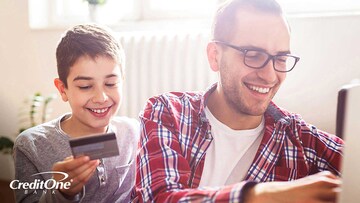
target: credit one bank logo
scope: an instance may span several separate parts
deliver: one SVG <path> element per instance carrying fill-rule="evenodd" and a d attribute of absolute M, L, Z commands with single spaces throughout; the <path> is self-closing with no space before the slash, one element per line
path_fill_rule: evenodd
<path fill-rule="evenodd" d="M 35 192 L 36 194 L 36 190 L 52 190 L 65 189 L 69 189 L 71 185 L 71 182 L 59 182 L 66 179 L 70 176 L 66 173 L 57 171 L 47 171 L 49 172 L 45 172 L 37 173 L 30 176 L 35 176 L 43 174 L 60 174 L 64 176 L 61 180 L 57 181 L 56 180 L 52 178 L 47 180 L 38 179 L 34 179 L 34 181 L 32 182 L 20 182 L 20 180 L 16 180 L 16 179 L 10 182 L 10 188 L 14 190 L 24 190 L 26 194 L 29 190 L 35 190 L 34 194 Z"/>

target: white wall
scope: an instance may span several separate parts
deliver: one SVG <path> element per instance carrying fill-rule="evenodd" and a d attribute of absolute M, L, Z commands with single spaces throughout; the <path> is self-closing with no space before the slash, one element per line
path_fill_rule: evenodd
<path fill-rule="evenodd" d="M 335 128 L 337 97 L 337 92 L 341 86 L 349 82 L 355 78 L 360 78 L 360 15 L 354 16 L 311 17 L 303 18 L 289 18 L 292 30 L 292 44 L 293 52 L 301 56 L 301 60 L 294 70 L 287 75 L 287 78 L 276 97 L 276 101 L 282 106 L 294 112 L 300 113 L 305 120 L 324 130 L 335 133 Z"/>
<path fill-rule="evenodd" d="M 0 135 L 13 135 L 17 133 L 19 126 L 20 110 L 24 105 L 24 100 L 35 92 L 40 91 L 44 94 L 56 93 L 52 81 L 56 74 L 55 57 L 55 49 L 57 41 L 62 31 L 60 30 L 51 30 L 35 31 L 30 29 L 28 25 L 27 5 L 27 1 L 21 0 L 2 0 L 0 3 L 0 61 L 0 102 L 1 110 Z M 59 112 L 64 111 L 64 105 L 60 102 L 54 102 L 53 104 L 58 103 L 54 110 Z"/>
<path fill-rule="evenodd" d="M 290 18 L 293 36 L 293 52 L 301 56 L 301 61 L 293 72 L 289 73 L 286 81 L 276 97 L 278 104 L 294 112 L 300 113 L 308 121 L 327 131 L 335 132 L 335 122 L 337 90 L 345 83 L 356 77 L 360 79 L 360 16 L 340 16 L 336 17 L 314 17 Z M 39 90 L 44 94 L 57 93 L 52 80 L 56 75 L 55 50 L 58 39 L 65 29 L 31 30 L 28 25 L 27 8 L 27 1 L 21 0 L 1 0 L 0 5 L 0 71 L 0 104 L 1 110 L 0 135 L 15 135 L 19 126 L 18 122 L 20 110 L 23 106 L 24 99 Z M 70 109 L 59 98 L 51 104 L 54 110 L 52 114 L 53 118 Z"/>

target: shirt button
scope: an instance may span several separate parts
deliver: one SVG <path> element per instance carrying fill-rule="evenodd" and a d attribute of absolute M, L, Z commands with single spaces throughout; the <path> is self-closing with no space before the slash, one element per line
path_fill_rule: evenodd
<path fill-rule="evenodd" d="M 208 139 L 211 137 L 211 133 L 210 132 L 205 134 L 205 138 Z"/>

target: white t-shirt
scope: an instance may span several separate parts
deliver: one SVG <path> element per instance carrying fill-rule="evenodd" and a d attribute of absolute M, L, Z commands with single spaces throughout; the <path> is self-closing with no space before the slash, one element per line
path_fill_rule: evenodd
<path fill-rule="evenodd" d="M 237 164 L 241 158 L 249 148 L 254 142 L 258 136 L 262 135 L 265 123 L 263 118 L 259 126 L 254 129 L 246 130 L 234 130 L 222 123 L 214 117 L 208 108 L 205 108 L 205 114 L 208 119 L 211 126 L 211 131 L 213 139 L 206 153 L 204 167 L 199 187 L 207 187 L 224 186 L 226 182 L 232 171 Z M 252 159 L 243 160 L 250 163 L 244 163 L 245 167 L 252 163 Z M 244 170 L 244 174 L 241 174 L 241 177 L 236 177 L 239 181 L 243 178 L 247 170 Z M 251 150 L 255 150 L 254 154 L 256 153 L 257 147 L 252 147 Z"/>

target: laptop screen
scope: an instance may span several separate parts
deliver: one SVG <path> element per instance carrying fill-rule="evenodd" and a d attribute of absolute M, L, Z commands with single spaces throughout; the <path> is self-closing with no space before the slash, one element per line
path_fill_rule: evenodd
<path fill-rule="evenodd" d="M 343 203 L 360 202 L 360 173 L 359 175 L 360 167 L 360 84 L 353 84 L 345 86 L 339 91 L 338 98 L 337 117 L 336 132 L 338 136 L 343 138 L 345 142 L 344 157 L 342 161 L 342 178 L 343 180 L 342 191 L 339 198 L 339 202 Z"/>

